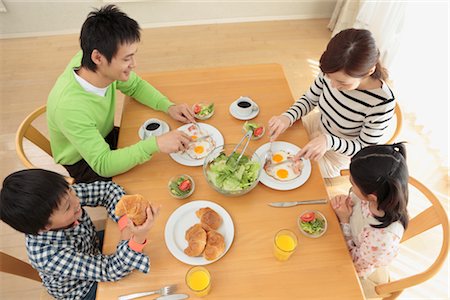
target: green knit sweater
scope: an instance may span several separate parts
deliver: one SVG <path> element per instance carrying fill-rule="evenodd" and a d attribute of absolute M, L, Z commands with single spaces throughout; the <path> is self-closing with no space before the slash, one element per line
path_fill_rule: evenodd
<path fill-rule="evenodd" d="M 80 67 L 82 54 L 80 50 L 72 59 L 63 73 L 57 80 L 49 95 L 47 105 L 47 118 L 52 152 L 55 162 L 65 165 L 71 165 L 79 161 L 83 158 L 97 174 L 106 177 L 110 177 L 127 171 L 137 165 L 148 161 L 155 152 L 159 151 L 155 136 L 127 147 L 115 150 L 111 150 L 103 138 L 113 129 L 116 100 L 116 89 L 140 102 L 156 110 L 166 112 L 173 103 L 148 83 L 132 72 L 126 82 L 115 81 L 108 88 L 104 97 L 85 91 L 76 80 L 73 72 L 74 68 Z"/>

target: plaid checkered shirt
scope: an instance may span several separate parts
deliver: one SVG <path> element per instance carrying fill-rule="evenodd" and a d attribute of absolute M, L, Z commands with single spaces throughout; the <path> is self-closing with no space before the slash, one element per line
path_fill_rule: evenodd
<path fill-rule="evenodd" d="M 121 279 L 135 269 L 145 273 L 150 271 L 150 260 L 145 254 L 136 252 L 128 246 L 128 240 L 120 241 L 114 254 L 104 256 L 99 249 L 99 244 L 94 225 L 84 208 L 78 225 L 70 228 L 53 231 L 44 232 L 37 235 L 26 235 L 26 246 L 29 259 L 32 265 L 39 273 L 44 285 L 50 294 L 57 299 L 82 299 L 89 291 L 95 282 L 114 281 Z M 114 215 L 115 205 L 125 192 L 119 185 L 112 182 L 96 182 L 88 184 L 78 184 L 71 186 L 80 199 L 81 206 L 105 206 L 109 216 L 117 222 L 118 218 Z"/>

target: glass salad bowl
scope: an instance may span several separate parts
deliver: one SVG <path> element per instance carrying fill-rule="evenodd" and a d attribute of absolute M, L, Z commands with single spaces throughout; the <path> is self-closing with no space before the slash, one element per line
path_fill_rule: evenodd
<path fill-rule="evenodd" d="M 203 173 L 209 185 L 218 192 L 226 196 L 241 196 L 251 191 L 258 184 L 261 172 L 262 163 L 260 157 L 252 150 L 248 147 L 239 161 L 237 161 L 242 149 L 239 149 L 230 157 L 236 145 L 234 144 L 228 144 L 224 145 L 220 145 L 212 150 L 205 159 L 203 166 Z"/>
<path fill-rule="evenodd" d="M 320 212 L 316 210 L 307 210 L 302 212 L 298 218 L 298 226 L 301 233 L 308 237 L 315 238 L 321 237 L 327 230 L 327 220 L 324 215 Z"/>

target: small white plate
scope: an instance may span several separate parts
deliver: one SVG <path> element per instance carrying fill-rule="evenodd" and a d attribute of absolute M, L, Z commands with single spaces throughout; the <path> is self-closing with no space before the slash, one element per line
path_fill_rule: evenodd
<path fill-rule="evenodd" d="M 229 107 L 229 111 L 232 116 L 239 120 L 249 120 L 254 118 L 258 115 L 260 110 L 259 107 L 256 102 L 255 102 L 251 99 L 247 97 L 240 97 L 232 103 L 231 104 Z M 236 109 L 237 103 L 242 98 L 246 98 L 246 99 L 254 104 L 256 108 L 248 115 L 243 116 L 243 115 L 239 113 Z"/>
<path fill-rule="evenodd" d="M 162 130 L 160 135 L 164 134 L 170 131 L 170 126 L 165 121 L 158 119 L 152 118 L 144 122 L 143 126 L 142 124 L 138 131 L 139 138 L 142 140 L 144 139 L 144 124 L 151 121 L 155 121 L 160 123 L 162 127 Z M 159 135 L 154 135 L 157 136 Z"/>
<path fill-rule="evenodd" d="M 222 257 L 230 248 L 234 238 L 234 225 L 230 215 L 226 210 L 219 205 L 213 202 L 204 200 L 200 200 L 187 203 L 177 208 L 170 216 L 165 227 L 165 238 L 166 246 L 173 256 L 182 262 L 191 265 L 204 265 L 212 263 Z M 200 223 L 200 220 L 195 213 L 199 208 L 209 207 L 218 213 L 222 217 L 223 222 L 217 231 L 223 235 L 225 240 L 225 250 L 221 256 L 212 261 L 206 260 L 203 256 L 195 257 L 188 256 L 184 253 L 184 249 L 189 245 L 185 238 L 185 234 L 188 229 L 195 224 Z"/>
<path fill-rule="evenodd" d="M 202 166 L 206 157 L 199 159 L 194 159 L 186 153 L 182 153 L 175 152 L 177 153 L 171 153 L 169 154 L 171 158 L 180 164 L 187 166 Z M 205 132 L 211 136 L 215 143 L 215 147 L 212 147 L 211 151 L 216 147 L 224 144 L 224 139 L 222 135 L 218 129 L 211 125 L 205 123 L 201 123 L 197 122 L 201 130 Z M 192 124 L 186 124 L 178 128 L 178 130 L 187 130 L 188 127 L 192 126 Z"/>
<path fill-rule="evenodd" d="M 307 181 L 310 176 L 311 172 L 311 162 L 307 159 L 303 159 L 304 166 L 302 172 L 299 177 L 288 181 L 280 181 L 268 175 L 265 171 L 263 165 L 262 171 L 260 177 L 260 182 L 269 187 L 276 190 L 291 190 L 296 188 L 302 185 Z M 290 153 L 295 154 L 302 149 L 297 146 L 293 144 L 286 142 L 281 141 L 273 142 L 272 148 L 272 152 L 283 150 Z M 260 146 L 255 152 L 256 154 L 264 160 L 266 154 L 270 147 L 270 143 L 267 143 Z"/>

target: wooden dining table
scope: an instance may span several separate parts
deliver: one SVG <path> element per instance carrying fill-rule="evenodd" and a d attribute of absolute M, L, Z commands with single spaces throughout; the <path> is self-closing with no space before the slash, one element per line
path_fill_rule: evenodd
<path fill-rule="evenodd" d="M 202 166 L 192 167 L 179 164 L 166 154 L 156 153 L 150 161 L 112 179 L 119 184 L 130 194 L 141 194 L 156 204 L 162 205 L 160 214 L 148 236 L 148 243 L 143 252 L 150 257 L 151 265 L 148 275 L 136 271 L 116 282 L 102 282 L 98 284 L 97 296 L 98 300 L 115 299 L 120 295 L 157 289 L 168 284 L 176 284 L 178 293 L 189 294 L 191 298 L 198 299 L 189 290 L 185 282 L 185 274 L 191 266 L 177 259 L 166 247 L 164 231 L 170 215 L 179 207 L 193 201 L 206 200 L 216 203 L 228 212 L 234 224 L 234 235 L 232 245 L 222 258 L 205 266 L 211 274 L 212 288 L 206 299 L 364 299 L 360 284 L 338 222 L 330 204 L 302 205 L 289 208 L 272 208 L 267 203 L 277 201 L 295 201 L 328 198 L 327 191 L 317 163 L 313 161 L 310 177 L 304 184 L 292 190 L 284 191 L 276 190 L 259 183 L 250 193 L 237 197 L 226 197 L 209 186 L 203 174 Z M 222 133 L 226 144 L 235 144 L 242 138 L 244 121 L 234 118 L 229 111 L 230 104 L 241 96 L 248 96 L 258 104 L 260 112 L 252 121 L 266 125 L 270 117 L 284 112 L 294 101 L 281 66 L 277 64 L 261 64 L 141 74 L 141 76 L 174 102 L 192 104 L 199 102 L 215 103 L 215 112 L 211 118 L 202 122 L 212 125 Z M 139 142 L 138 129 L 148 118 L 156 118 L 166 121 L 173 131 L 184 124 L 170 118 L 167 114 L 155 111 L 126 96 L 124 104 L 119 139 L 120 148 Z M 299 231 L 297 219 L 301 212 L 313 209 L 323 213 L 328 221 L 328 229 L 321 238 L 308 238 Z M 274 235 L 281 229 L 289 229 L 295 232 L 298 238 L 298 248 L 288 261 L 277 261 L 273 254 Z M 195 192 L 186 199 L 176 199 L 169 194 L 168 182 L 171 177 L 178 174 L 188 174 L 195 180 Z M 301 122 L 297 122 L 277 139 L 303 147 L 309 139 Z M 119 239 L 119 231 L 116 223 L 109 219 L 106 224 L 103 250 L 105 254 L 114 253 Z M 249 146 L 253 151 L 269 141 L 267 132 L 260 140 L 250 142 Z"/>

